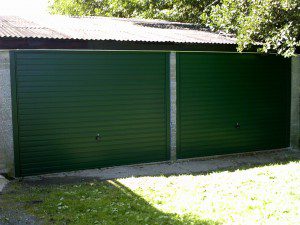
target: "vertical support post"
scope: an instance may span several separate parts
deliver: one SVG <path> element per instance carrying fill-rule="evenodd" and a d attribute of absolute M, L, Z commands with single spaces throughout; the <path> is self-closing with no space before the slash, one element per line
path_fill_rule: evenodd
<path fill-rule="evenodd" d="M 175 161 L 177 157 L 176 156 L 176 52 L 171 52 L 170 55 L 170 101 L 170 137 L 171 153 L 170 155 L 171 161 Z"/>
<path fill-rule="evenodd" d="M 300 100 L 300 57 L 299 55 L 297 56 L 292 58 L 291 67 L 291 114 L 290 135 L 290 143 L 292 150 L 299 150 L 300 127 L 300 108 L 299 104 Z"/>
<path fill-rule="evenodd" d="M 14 154 L 13 133 L 12 113 L 11 90 L 11 84 L 10 61 L 10 56 L 8 51 L 0 51 L 0 172 L 7 173 L 10 175 L 14 176 Z"/>

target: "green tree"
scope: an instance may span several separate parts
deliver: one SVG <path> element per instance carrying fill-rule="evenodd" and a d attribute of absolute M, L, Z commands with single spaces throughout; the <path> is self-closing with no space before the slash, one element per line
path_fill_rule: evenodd
<path fill-rule="evenodd" d="M 95 16 L 109 16 L 129 18 L 130 17 L 134 17 L 150 19 L 163 19 L 173 21 L 184 22 L 201 23 L 201 15 L 203 11 L 213 0 L 53 0 L 50 6 L 50 12 L 54 14 Z"/>
<path fill-rule="evenodd" d="M 261 52 L 267 52 L 274 51 L 286 57 L 292 56 L 295 52 L 297 46 L 300 46 L 299 36 L 300 36 L 300 0 L 222 0 L 217 4 L 206 9 L 202 16 L 202 20 L 213 30 L 221 30 L 229 33 L 233 33 L 237 35 L 238 50 L 243 51 L 256 44 L 260 44 L 263 46 L 257 50 Z"/>

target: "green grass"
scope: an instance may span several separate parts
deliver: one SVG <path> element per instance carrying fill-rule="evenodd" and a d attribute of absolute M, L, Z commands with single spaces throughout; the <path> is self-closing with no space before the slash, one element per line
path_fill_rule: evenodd
<path fill-rule="evenodd" d="M 274 165 L 231 171 L 216 172 L 204 175 L 191 175 L 147 177 L 120 179 L 102 182 L 97 181 L 77 184 L 42 186 L 25 186 L 21 183 L 16 183 L 12 188 L 13 192 L 3 195 L 6 202 L 19 201 L 27 211 L 43 219 L 48 223 L 61 224 L 128 224 L 132 225 L 139 224 L 201 224 L 205 225 L 236 224 L 246 225 L 261 224 L 281 225 L 286 224 L 300 224 L 300 161 L 288 163 L 284 165 Z"/>

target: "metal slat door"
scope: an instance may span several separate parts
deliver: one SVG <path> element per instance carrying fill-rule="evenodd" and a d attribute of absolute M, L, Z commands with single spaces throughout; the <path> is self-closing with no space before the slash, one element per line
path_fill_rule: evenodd
<path fill-rule="evenodd" d="M 20 176 L 53 172 L 82 169 L 166 160 L 169 156 L 168 151 L 169 142 L 168 137 L 168 92 L 167 69 L 168 57 L 167 53 L 133 52 L 94 52 L 66 51 L 62 52 L 54 51 L 25 51 L 15 53 L 18 123 Z"/>
<path fill-rule="evenodd" d="M 178 141 L 177 146 L 179 158 L 185 158 L 233 153 L 289 147 L 290 82 L 290 61 L 274 55 L 270 55 L 223 53 L 179 53 L 177 58 L 178 98 Z"/>

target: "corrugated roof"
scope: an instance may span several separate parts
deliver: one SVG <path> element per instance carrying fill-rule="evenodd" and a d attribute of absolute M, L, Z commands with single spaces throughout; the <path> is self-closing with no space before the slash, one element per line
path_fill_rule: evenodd
<path fill-rule="evenodd" d="M 227 44 L 232 44 L 236 43 L 236 39 L 227 35 L 219 34 L 211 32 L 192 24 L 180 23 L 157 20 L 128 19 L 104 17 L 73 17 L 56 15 L 48 16 L 30 17 L 0 16 L 0 37 L 31 38 L 67 39 L 92 40 L 104 40 L 127 41 L 158 42 L 189 43 L 204 43 Z"/>

